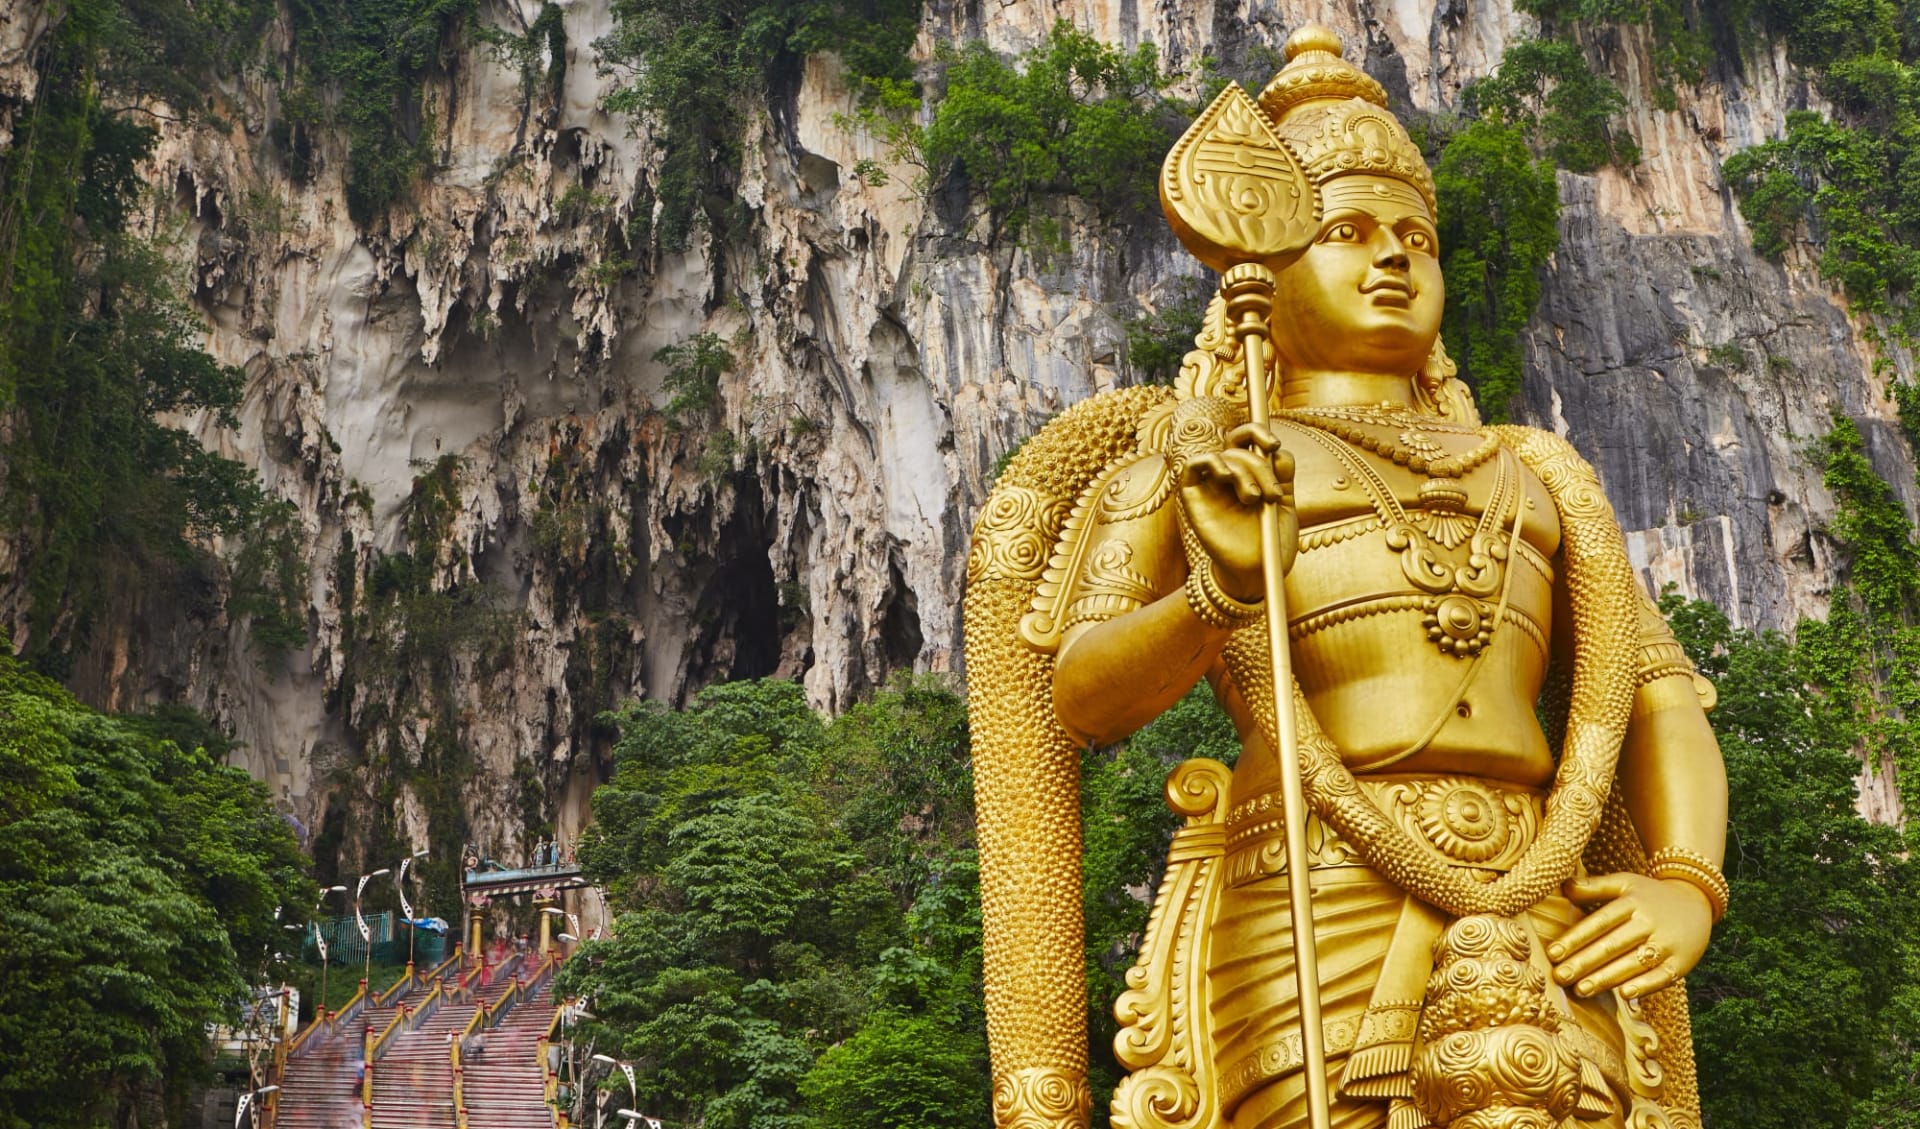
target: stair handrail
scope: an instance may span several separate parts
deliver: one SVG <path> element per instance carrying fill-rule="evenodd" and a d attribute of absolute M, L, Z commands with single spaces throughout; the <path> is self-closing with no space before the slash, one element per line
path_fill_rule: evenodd
<path fill-rule="evenodd" d="M 301 1029 L 287 1041 L 285 1057 L 290 1057 L 303 1049 L 305 1044 L 325 1021 L 324 1013 L 311 1020 L 308 1025 Z"/>
<path fill-rule="evenodd" d="M 370 1022 L 363 1032 L 363 1055 L 360 1073 L 361 1077 L 362 1129 L 372 1129 L 373 1081 L 375 1062 L 375 1034 Z"/>
<path fill-rule="evenodd" d="M 431 980 L 438 980 L 442 978 L 446 970 L 462 957 L 462 946 L 456 943 L 453 948 L 452 954 L 445 959 L 422 974 L 422 979 Z"/>
<path fill-rule="evenodd" d="M 488 1017 L 489 1005 L 483 1003 L 477 1006 L 473 1015 L 459 1037 L 453 1041 L 450 1054 L 454 1077 L 454 1102 L 456 1118 L 456 1129 L 468 1129 L 467 1111 L 464 1102 L 462 1055 L 461 1049 L 467 1039 L 477 1033 Z M 501 995 L 500 1000 L 508 999 L 519 985 L 515 982 Z"/>
<path fill-rule="evenodd" d="M 476 1013 L 475 1021 L 485 1021 L 479 1025 L 489 1028 L 496 1026 L 500 1017 L 508 1012 L 521 994 L 525 992 L 525 983 L 516 978 L 507 987 L 492 1003 L 483 1005 Z M 470 1034 L 474 1025 L 470 1023 Z"/>
<path fill-rule="evenodd" d="M 508 1013 L 521 997 L 528 996 L 545 980 L 550 976 L 556 963 L 543 956 L 535 966 L 535 970 L 530 977 L 515 977 L 510 985 L 493 1004 L 484 1009 L 486 1014 L 485 1027 L 494 1027 L 501 1017 Z"/>
<path fill-rule="evenodd" d="M 548 1027 L 537 1043 L 537 1058 L 543 1073 L 543 1101 L 548 1107 L 553 1118 L 554 1129 L 564 1129 L 568 1119 L 557 1107 L 558 1076 L 552 1065 L 549 1050 L 555 1042 L 559 1042 L 560 1029 L 568 1003 L 564 1002 L 553 1013 Z"/>
<path fill-rule="evenodd" d="M 449 1043 L 449 1055 L 453 1081 L 452 1094 L 457 1129 L 468 1129 L 468 1117 L 464 1102 L 463 1079 L 463 1069 L 461 1051 L 462 1038 L 456 1038 Z"/>
<path fill-rule="evenodd" d="M 284 1029 L 284 1018 L 291 1002 L 291 989 L 283 984 L 280 996 L 280 1022 L 275 1024 L 281 1036 L 276 1039 L 265 1082 L 272 1088 L 262 1098 L 261 1107 L 264 1129 L 273 1129 L 277 1119 L 278 1101 L 281 1085 L 285 1077 L 291 1042 Z"/>
<path fill-rule="evenodd" d="M 351 1023 L 367 1002 L 367 985 L 363 980 L 358 990 L 340 1010 L 328 1012 L 327 1022 L 331 1026 L 336 1026 L 341 1023 Z"/>
<path fill-rule="evenodd" d="M 407 1022 L 410 1013 L 404 1006 L 392 1015 L 384 1027 L 376 1033 L 370 1034 L 367 1050 L 367 1061 L 372 1062 L 376 1060 L 379 1054 L 396 1030 Z"/>
<path fill-rule="evenodd" d="M 397 996 L 411 990 L 415 980 L 413 968 L 410 962 L 405 973 L 385 989 L 373 994 L 373 1002 L 375 1007 L 385 1007 Z"/>

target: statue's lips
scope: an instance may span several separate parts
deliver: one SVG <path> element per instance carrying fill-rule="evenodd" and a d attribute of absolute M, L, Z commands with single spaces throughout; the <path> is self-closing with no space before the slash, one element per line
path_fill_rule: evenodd
<path fill-rule="evenodd" d="M 1404 308 L 1410 305 L 1413 295 L 1410 283 L 1396 278 L 1385 278 L 1362 285 L 1360 292 L 1371 297 L 1373 305 L 1397 308 Z"/>

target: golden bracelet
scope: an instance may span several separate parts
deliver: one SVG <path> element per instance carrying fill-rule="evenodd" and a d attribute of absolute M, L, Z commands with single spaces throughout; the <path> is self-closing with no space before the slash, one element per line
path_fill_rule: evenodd
<path fill-rule="evenodd" d="M 1189 563 L 1189 572 L 1184 586 L 1189 607 L 1202 622 L 1222 630 L 1236 630 L 1250 625 L 1260 618 L 1264 610 L 1264 601 L 1248 603 L 1235 598 L 1221 589 L 1213 572 L 1211 558 L 1190 526 L 1183 520 L 1181 524 L 1182 543 Z"/>
<path fill-rule="evenodd" d="M 1185 590 L 1189 607 L 1199 619 L 1213 627 L 1228 630 L 1237 630 L 1256 622 L 1263 613 L 1264 603 L 1248 603 L 1234 598 L 1220 589 L 1213 575 L 1210 562 L 1202 560 L 1190 566 Z"/>
<path fill-rule="evenodd" d="M 1706 896 L 1712 909 L 1712 919 L 1716 924 L 1725 916 L 1730 902 L 1730 888 L 1722 872 L 1706 856 L 1687 849 L 1669 847 L 1655 852 L 1650 856 L 1648 874 L 1657 879 L 1682 881 L 1694 886 Z"/>

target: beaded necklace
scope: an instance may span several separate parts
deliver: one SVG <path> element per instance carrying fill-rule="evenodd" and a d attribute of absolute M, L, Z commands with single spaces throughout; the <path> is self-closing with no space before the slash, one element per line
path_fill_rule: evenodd
<path fill-rule="evenodd" d="M 1388 459 L 1414 472 L 1440 479 L 1460 479 L 1493 457 L 1500 447 L 1499 439 L 1489 429 L 1467 427 L 1411 412 L 1394 404 L 1375 407 L 1327 407 L 1284 410 L 1281 417 L 1328 433 L 1349 444 Z M 1481 442 L 1467 452 L 1452 455 L 1431 438 L 1430 432 L 1480 436 Z M 1398 428 L 1398 435 L 1392 439 L 1378 434 L 1371 427 Z"/>

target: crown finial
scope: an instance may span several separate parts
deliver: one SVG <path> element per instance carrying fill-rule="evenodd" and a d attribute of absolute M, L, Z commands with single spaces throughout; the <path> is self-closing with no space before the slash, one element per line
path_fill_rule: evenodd
<path fill-rule="evenodd" d="M 1433 183 L 1421 152 L 1388 108 L 1388 95 L 1382 85 L 1345 57 L 1341 37 L 1325 25 L 1307 24 L 1292 32 L 1285 44 L 1286 63 L 1260 94 L 1258 104 L 1279 140 L 1289 148 L 1315 185 L 1342 174 L 1364 172 L 1401 179 L 1416 188 L 1432 210 L 1435 206 Z"/>
<path fill-rule="evenodd" d="M 1340 35 L 1323 25 L 1309 24 L 1303 26 L 1290 35 L 1284 46 L 1284 56 L 1288 63 L 1309 52 L 1323 52 L 1337 58 L 1344 57 L 1344 45 Z"/>

